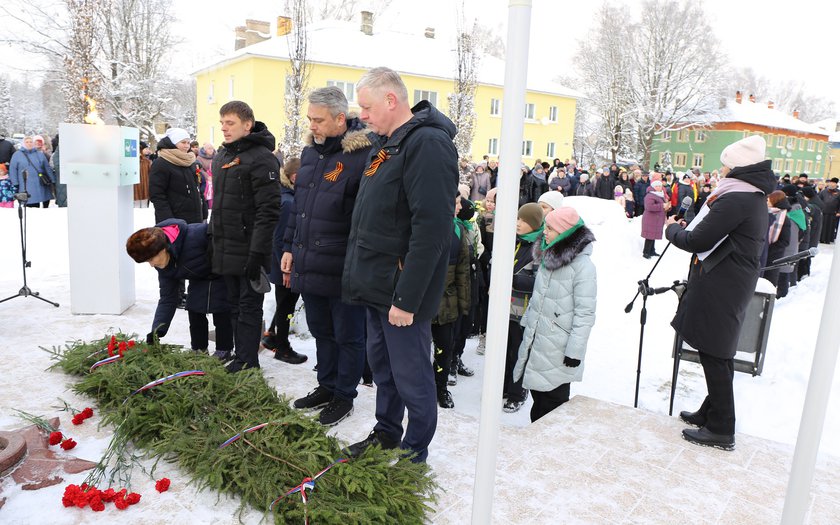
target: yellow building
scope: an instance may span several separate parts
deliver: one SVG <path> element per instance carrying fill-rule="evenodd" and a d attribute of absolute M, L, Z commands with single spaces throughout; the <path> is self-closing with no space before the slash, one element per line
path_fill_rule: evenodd
<path fill-rule="evenodd" d="M 411 104 L 427 99 L 448 115 L 448 96 L 453 93 L 456 64 L 455 44 L 435 37 L 434 29 L 428 28 L 425 35 L 409 35 L 388 30 L 374 31 L 371 22 L 360 27 L 351 22 L 328 21 L 310 25 L 307 30 L 308 59 L 311 65 L 308 89 L 336 85 L 343 89 L 349 100 L 351 112 L 357 111 L 355 85 L 365 71 L 378 66 L 387 66 L 400 73 L 408 89 Z M 285 119 L 284 104 L 286 75 L 289 70 L 289 36 L 271 36 L 269 23 L 248 20 L 247 25 L 237 29 L 236 51 L 214 63 L 193 73 L 197 88 L 197 139 L 219 145 L 222 140 L 218 122 L 219 107 L 230 100 L 243 100 L 252 106 L 257 119 L 263 121 L 279 142 L 283 138 Z M 526 118 L 522 152 L 523 162 L 571 158 L 576 102 L 580 94 L 543 78 L 544 71 L 529 72 L 526 99 Z M 500 145 L 504 71 L 504 62 L 491 56 L 483 56 L 480 61 L 475 102 L 476 122 L 474 139 L 471 153 L 474 160 L 480 160 L 483 155 L 498 156 Z M 279 17 L 279 33 L 289 30 L 288 18 Z"/>

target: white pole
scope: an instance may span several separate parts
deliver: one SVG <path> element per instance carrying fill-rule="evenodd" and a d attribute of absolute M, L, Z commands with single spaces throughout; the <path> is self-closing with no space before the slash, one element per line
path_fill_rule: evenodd
<path fill-rule="evenodd" d="M 796 444 L 781 522 L 785 525 L 803 524 L 807 510 L 810 497 L 810 490 L 825 419 L 840 343 L 840 333 L 833 324 L 840 316 L 840 265 L 837 260 L 840 256 L 840 244 L 836 242 L 821 320 Z"/>
<path fill-rule="evenodd" d="M 511 292 L 516 219 L 518 208 L 519 185 L 525 110 L 525 98 L 531 11 L 531 0 L 510 0 L 509 7 L 505 78 L 502 113 L 502 127 L 499 170 L 498 174 L 491 277 L 485 361 L 473 500 L 472 525 L 485 525 L 491 523 L 499 424 L 502 407 L 502 394 Z"/>

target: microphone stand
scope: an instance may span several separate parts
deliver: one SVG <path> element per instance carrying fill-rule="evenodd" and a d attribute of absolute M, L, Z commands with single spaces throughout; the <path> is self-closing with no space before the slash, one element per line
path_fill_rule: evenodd
<path fill-rule="evenodd" d="M 34 292 L 28 287 L 26 273 L 26 269 L 31 267 L 31 262 L 27 260 L 26 251 L 26 204 L 30 196 L 27 190 L 28 171 L 25 168 L 22 173 L 23 177 L 23 192 L 16 193 L 15 198 L 18 202 L 18 214 L 20 229 L 21 252 L 22 264 L 23 284 L 18 293 L 0 300 L 0 304 L 17 297 L 26 297 L 30 296 L 45 302 L 59 308 L 59 304 L 40 296 L 39 292 Z"/>
<path fill-rule="evenodd" d="M 654 290 L 649 287 L 649 280 L 651 276 L 667 251 L 671 244 L 669 241 L 665 248 L 659 256 L 655 263 L 646 277 L 638 282 L 639 286 L 635 296 L 625 308 L 625 313 L 629 313 L 632 309 L 636 300 L 641 293 L 642 297 L 642 307 L 640 315 L 640 331 L 637 368 L 636 375 L 634 403 L 634 408 L 638 408 L 638 403 L 643 345 L 647 314 L 646 304 L 648 295 L 652 295 Z"/>

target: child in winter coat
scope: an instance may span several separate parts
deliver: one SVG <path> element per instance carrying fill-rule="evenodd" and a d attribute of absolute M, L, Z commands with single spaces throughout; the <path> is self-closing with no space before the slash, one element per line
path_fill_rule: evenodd
<path fill-rule="evenodd" d="M 532 246 L 543 230 L 543 212 L 537 203 L 528 203 L 519 208 L 517 223 L 517 243 L 514 256 L 512 291 L 506 358 L 503 411 L 511 413 L 519 411 L 527 398 L 527 390 L 523 388 L 521 376 L 517 381 L 513 373 L 523 336 L 523 328 L 519 325 L 534 288 L 536 270 L 532 257 Z"/>
<path fill-rule="evenodd" d="M 635 215 L 635 203 L 632 189 L 628 188 L 625 189 L 624 198 L 625 202 L 624 205 L 625 209 L 625 213 L 628 219 L 632 219 Z"/>
<path fill-rule="evenodd" d="M 8 170 L 5 163 L 0 163 L 0 207 L 5 208 L 14 208 L 14 188 L 8 174 Z"/>
<path fill-rule="evenodd" d="M 452 237 L 450 245 L 448 265 L 444 292 L 436 317 L 432 320 L 431 329 L 434 348 L 434 369 L 438 403 L 441 408 L 454 408 L 454 403 L 447 386 L 448 377 L 452 364 L 456 324 L 459 318 L 469 312 L 470 304 L 470 263 L 469 242 L 467 233 L 462 223 L 457 220 L 457 216 L 461 209 L 461 193 L 456 196 L 455 207 L 455 217 Z"/>
<path fill-rule="evenodd" d="M 544 231 L 533 246 L 533 264 L 538 268 L 532 296 L 521 323 L 524 331 L 513 376 L 525 388 L 530 390 L 534 399 L 530 417 L 532 423 L 569 400 L 571 381 L 581 381 L 588 339 L 595 320 L 596 302 L 596 269 L 590 258 L 594 236 L 573 208 L 565 207 L 546 215 Z"/>

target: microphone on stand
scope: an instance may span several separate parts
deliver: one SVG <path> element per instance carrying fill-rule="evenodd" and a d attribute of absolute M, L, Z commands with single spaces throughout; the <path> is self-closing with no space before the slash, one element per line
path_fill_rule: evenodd
<path fill-rule="evenodd" d="M 682 199 L 680 206 L 676 214 L 675 218 L 677 221 L 682 220 L 685 214 L 692 205 L 694 200 L 689 196 L 687 196 Z"/>

